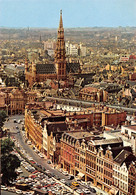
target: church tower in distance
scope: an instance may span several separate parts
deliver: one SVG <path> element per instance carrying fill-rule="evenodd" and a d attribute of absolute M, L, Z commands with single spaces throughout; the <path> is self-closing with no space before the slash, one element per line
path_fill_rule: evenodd
<path fill-rule="evenodd" d="M 65 80 L 66 78 L 66 55 L 65 46 L 64 35 L 64 31 L 62 17 L 62 9 L 60 12 L 60 21 L 58 31 L 57 41 L 56 45 L 55 56 L 55 62 L 57 77 L 58 80 Z"/>

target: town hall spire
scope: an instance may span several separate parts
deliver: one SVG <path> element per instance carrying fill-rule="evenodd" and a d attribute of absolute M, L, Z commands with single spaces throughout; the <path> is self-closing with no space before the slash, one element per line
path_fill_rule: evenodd
<path fill-rule="evenodd" d="M 63 24 L 62 15 L 62 10 L 60 10 L 60 19 L 59 28 L 63 28 Z"/>
<path fill-rule="evenodd" d="M 58 31 L 57 41 L 56 45 L 55 56 L 55 63 L 56 67 L 57 77 L 58 81 L 60 79 L 64 80 L 66 77 L 66 53 L 65 48 L 64 33 L 63 23 L 62 16 L 62 10 L 60 10 L 60 19 Z"/>

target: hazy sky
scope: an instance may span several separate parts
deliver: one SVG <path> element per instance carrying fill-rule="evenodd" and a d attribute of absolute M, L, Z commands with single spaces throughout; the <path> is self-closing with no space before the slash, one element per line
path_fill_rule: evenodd
<path fill-rule="evenodd" d="M 64 27 L 83 27 L 106 26 L 110 27 L 123 26 L 136 26 L 136 0 L 0 0 L 0 26 L 7 27 L 46 27 L 57 28 L 59 23 L 59 19 L 60 9 L 62 9 L 63 15 L 63 21 Z"/>

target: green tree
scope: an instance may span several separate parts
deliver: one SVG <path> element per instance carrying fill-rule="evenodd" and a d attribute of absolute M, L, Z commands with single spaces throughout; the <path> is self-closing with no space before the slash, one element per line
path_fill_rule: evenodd
<path fill-rule="evenodd" d="M 4 110 L 0 110 L 0 137 L 2 137 L 3 133 L 2 128 L 6 119 L 7 116 L 5 111 Z"/>
<path fill-rule="evenodd" d="M 14 181 L 16 179 L 17 175 L 16 171 L 14 170 L 17 169 L 20 165 L 20 161 L 17 156 L 11 153 L 13 151 L 14 147 L 14 142 L 9 139 L 10 138 L 2 140 L 1 145 L 1 168 L 2 180 L 2 184 L 7 185 L 11 182 L 9 181 Z"/>

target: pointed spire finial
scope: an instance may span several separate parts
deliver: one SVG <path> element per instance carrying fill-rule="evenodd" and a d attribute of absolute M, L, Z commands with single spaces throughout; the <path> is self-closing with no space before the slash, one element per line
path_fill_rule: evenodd
<path fill-rule="evenodd" d="M 60 19 L 59 28 L 63 28 L 63 27 L 62 14 L 62 10 L 60 10 Z"/>

